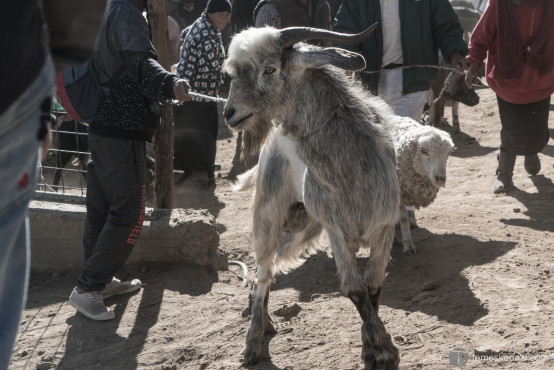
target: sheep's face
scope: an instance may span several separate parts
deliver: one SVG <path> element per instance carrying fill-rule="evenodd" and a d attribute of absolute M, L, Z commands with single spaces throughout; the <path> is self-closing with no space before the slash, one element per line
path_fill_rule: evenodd
<path fill-rule="evenodd" d="M 415 172 L 429 179 L 433 186 L 437 187 L 444 187 L 446 182 L 446 167 L 449 156 L 453 148 L 453 144 L 450 137 L 442 134 L 430 133 L 420 137 L 417 143 L 417 149 L 413 160 Z"/>

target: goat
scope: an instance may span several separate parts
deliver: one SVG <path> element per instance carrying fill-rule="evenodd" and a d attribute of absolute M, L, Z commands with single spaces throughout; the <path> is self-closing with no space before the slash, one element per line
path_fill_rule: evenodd
<path fill-rule="evenodd" d="M 77 157 L 79 162 L 80 171 L 86 183 L 86 174 L 87 164 L 90 157 L 88 141 L 88 126 L 86 123 L 74 121 L 62 121 L 58 127 L 54 132 L 57 133 L 57 162 L 56 160 L 57 166 L 53 179 L 53 187 L 56 192 L 62 175 L 62 170 L 73 156 Z"/>
<path fill-rule="evenodd" d="M 437 127 L 446 126 L 446 122 L 444 118 L 444 108 L 447 101 L 452 99 L 452 125 L 455 132 L 460 132 L 460 125 L 458 111 L 460 102 L 469 106 L 474 106 L 478 104 L 480 99 L 474 88 L 469 89 L 465 82 L 465 72 L 449 71 L 444 68 L 439 68 L 437 79 L 434 80 L 431 85 L 433 100 L 430 107 L 429 121 L 432 126 Z M 446 64 L 442 56 L 439 60 L 439 66 L 444 67 Z"/>
<path fill-rule="evenodd" d="M 446 167 L 448 158 L 454 146 L 449 134 L 437 128 L 422 125 L 410 118 L 398 116 L 396 121 L 390 121 L 389 128 L 395 142 L 397 165 L 397 172 L 401 195 L 401 202 L 399 220 L 404 253 L 414 254 L 416 250 L 411 234 L 410 226 L 405 205 L 411 205 L 417 208 L 429 206 L 434 200 L 440 188 L 445 186 L 446 180 Z"/>
<path fill-rule="evenodd" d="M 303 257 L 318 247 L 317 240 L 323 230 L 327 231 L 340 278 L 342 291 L 355 305 L 362 319 L 362 358 L 367 368 L 396 369 L 399 363 L 399 354 L 378 315 L 378 302 L 393 241 L 400 200 L 393 140 L 383 124 L 392 117 L 381 98 L 372 96 L 357 82 L 344 73 L 364 69 L 365 61 L 361 55 L 343 49 L 312 46 L 301 42 L 313 39 L 344 43 L 359 43 L 375 29 L 376 24 L 360 34 L 350 35 L 330 31 L 299 27 L 278 30 L 270 27 L 244 30 L 232 39 L 224 69 L 231 77 L 230 93 L 223 112 L 227 125 L 233 130 L 243 132 L 242 156 L 255 155 L 261 150 L 258 165 L 238 177 L 237 191 L 254 187 L 252 247 L 258 267 L 255 284 L 252 289 L 252 316 L 243 352 L 245 364 L 254 364 L 260 359 L 263 334 L 275 331 L 268 309 L 270 284 L 275 274 L 299 265 Z M 356 262 L 356 252 L 361 247 L 372 247 L 368 266 L 362 276 Z"/>

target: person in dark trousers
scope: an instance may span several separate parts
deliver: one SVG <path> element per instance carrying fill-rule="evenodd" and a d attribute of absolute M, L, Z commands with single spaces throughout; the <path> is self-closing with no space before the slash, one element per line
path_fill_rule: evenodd
<path fill-rule="evenodd" d="M 99 32 L 97 50 L 93 56 L 91 65 L 100 83 L 110 88 L 89 129 L 89 145 L 92 158 L 88 165 L 86 206 L 87 212 L 83 237 L 85 265 L 69 298 L 70 304 L 83 314 L 94 320 L 109 320 L 115 317 L 114 312 L 106 307 L 102 300 L 114 295 L 131 292 L 140 288 L 142 283 L 137 279 L 123 282 L 114 276 L 124 265 L 139 237 L 144 219 L 146 192 L 145 178 L 146 172 L 146 141 L 151 141 L 160 118 L 150 109 L 151 104 L 167 99 L 190 100 L 188 83 L 165 70 L 156 62 L 157 54 L 150 40 L 148 24 L 142 14 L 147 2 L 142 0 L 110 0 Z"/>
<path fill-rule="evenodd" d="M 501 126 L 500 145 L 498 157 L 497 178 L 493 185 L 493 193 L 502 193 L 513 189 L 513 172 L 517 156 L 524 156 L 524 168 L 528 174 L 535 175 L 539 173 L 541 165 L 538 155 L 546 145 L 549 139 L 548 122 L 551 96 L 554 91 L 554 28 L 551 23 L 554 18 L 554 2 L 550 0 L 512 0 L 506 1 L 490 0 L 487 8 L 471 35 L 467 60 L 470 66 L 466 78 L 466 83 L 470 88 L 474 79 L 486 58 L 486 81 L 497 96 Z"/>
<path fill-rule="evenodd" d="M 204 95 L 216 97 L 223 78 L 221 70 L 225 57 L 225 50 L 222 37 L 222 32 L 228 25 L 231 14 L 231 4 L 229 0 L 209 0 L 204 12 L 193 24 L 182 31 L 181 38 L 180 59 L 177 69 L 177 75 L 188 80 L 193 91 Z M 218 134 L 219 118 L 217 107 L 217 103 L 202 98 L 194 97 L 192 101 L 184 103 L 174 108 L 174 118 L 175 130 L 185 130 L 193 135 L 200 134 L 207 138 L 201 142 L 197 141 L 197 145 L 210 146 L 210 150 L 206 151 L 201 148 L 196 151 L 191 149 L 190 156 L 199 156 L 211 154 L 211 158 L 204 158 L 201 162 L 211 162 L 210 167 L 218 167 L 215 163 L 216 143 Z M 213 175 L 209 175 L 209 182 L 213 181 Z M 213 168 L 208 170 L 213 174 Z M 194 170 L 199 168 L 189 169 Z"/>

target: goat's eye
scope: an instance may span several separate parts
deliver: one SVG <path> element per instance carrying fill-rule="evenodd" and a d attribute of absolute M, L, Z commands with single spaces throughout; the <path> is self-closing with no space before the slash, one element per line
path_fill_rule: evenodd
<path fill-rule="evenodd" d="M 271 67 L 266 67 L 264 71 L 264 74 L 271 74 L 275 72 L 275 68 Z"/>
<path fill-rule="evenodd" d="M 427 155 L 428 154 L 426 150 L 423 148 L 422 147 L 420 151 L 422 155 Z"/>

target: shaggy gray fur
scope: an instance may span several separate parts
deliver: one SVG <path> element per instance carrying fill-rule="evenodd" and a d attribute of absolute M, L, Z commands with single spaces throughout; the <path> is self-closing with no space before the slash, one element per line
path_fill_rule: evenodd
<path fill-rule="evenodd" d="M 230 91 L 224 113 L 228 126 L 250 135 L 244 151 L 250 153 L 261 147 L 258 165 L 239 177 L 236 189 L 241 190 L 254 187 L 252 248 L 258 265 L 257 281 L 253 289 L 251 322 L 243 352 L 245 364 L 254 364 L 260 359 L 263 334 L 274 331 L 268 308 L 269 286 L 275 274 L 301 264 L 303 256 L 317 248 L 317 240 L 323 228 L 328 232 L 343 291 L 356 306 L 362 319 L 362 357 L 367 368 L 394 369 L 398 367 L 399 354 L 377 313 L 377 304 L 394 236 L 394 227 L 400 205 L 400 198 L 393 141 L 382 122 L 393 119 L 381 99 L 371 96 L 340 69 L 355 70 L 363 67 L 361 56 L 344 50 L 319 48 L 300 43 L 285 49 L 278 30 L 271 28 L 246 30 L 233 37 L 224 70 L 232 76 Z M 356 251 L 360 248 L 372 248 L 368 265 L 364 272 L 359 271 L 356 261 Z"/>

